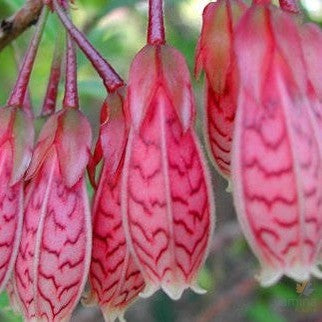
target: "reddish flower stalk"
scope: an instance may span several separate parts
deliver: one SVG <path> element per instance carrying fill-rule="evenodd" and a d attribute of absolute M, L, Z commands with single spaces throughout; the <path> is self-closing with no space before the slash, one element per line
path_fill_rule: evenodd
<path fill-rule="evenodd" d="M 300 11 L 300 9 L 298 5 L 297 0 L 279 0 L 280 6 L 283 10 L 295 13 L 299 13 Z"/>
<path fill-rule="evenodd" d="M 65 89 L 65 93 L 63 101 L 63 108 L 74 108 L 78 109 L 79 107 L 78 91 L 77 84 L 77 61 L 75 47 L 74 43 L 70 35 L 67 35 L 67 40 L 66 63 L 66 72 Z"/>
<path fill-rule="evenodd" d="M 69 3 L 69 2 L 74 3 L 74 0 L 57 0 L 59 5 L 66 9 L 68 9 Z M 52 11 L 53 9 L 53 0 L 43 0 L 43 2 L 46 6 L 47 4 Z"/>
<path fill-rule="evenodd" d="M 73 24 L 67 15 L 65 11 L 61 7 L 57 1 L 58 0 L 53 0 L 53 6 L 59 18 L 74 40 L 84 53 L 91 63 L 102 79 L 105 85 L 106 89 L 110 92 L 112 92 L 124 85 L 124 82 L 111 66 L 109 64 L 98 52 L 90 43 L 86 38 Z"/>
<path fill-rule="evenodd" d="M 7 103 L 7 106 L 22 108 L 24 103 L 25 98 L 29 82 L 32 70 L 37 53 L 39 45 L 43 32 L 46 21 L 47 19 L 48 11 L 45 7 L 41 14 L 37 25 L 36 30 L 22 64 L 20 70 L 17 81 L 14 87 Z"/>
<path fill-rule="evenodd" d="M 14 283 L 21 306 L 21 310 L 26 320 L 34 320 L 63 321 L 68 320 L 79 300 L 86 282 L 90 261 L 92 236 L 91 235 L 91 219 L 85 177 L 85 171 L 90 156 L 91 134 L 91 128 L 86 118 L 78 109 L 78 102 L 76 84 L 76 60 L 75 53 L 72 43 L 69 38 L 67 58 L 68 62 L 66 69 L 66 88 L 64 108 L 50 117 L 41 131 L 33 156 L 32 162 L 27 174 L 27 178 L 31 182 L 27 185 L 25 208 L 25 215 L 21 241 L 14 272 Z"/>
<path fill-rule="evenodd" d="M 28 87 L 27 89 L 23 106 L 23 109 L 28 116 L 33 119 L 34 117 L 33 107 L 32 104 L 31 99 L 30 90 Z M 17 46 L 13 45 L 13 47 L 15 59 L 17 65 L 18 73 L 20 69 L 20 68 L 22 64 L 20 62 L 21 58 L 18 52 L 18 50 Z"/>
<path fill-rule="evenodd" d="M 24 102 L 23 107 L 24 112 L 32 119 L 34 118 L 33 106 L 32 105 L 31 95 L 29 90 L 27 87 L 27 90 Z"/>
<path fill-rule="evenodd" d="M 163 7 L 163 0 L 149 0 L 149 22 L 147 36 L 147 43 L 151 45 L 158 45 L 165 44 L 165 30 L 164 26 Z"/>
<path fill-rule="evenodd" d="M 58 92 L 58 88 L 61 76 L 62 55 L 63 53 L 63 40 L 62 42 L 63 37 L 59 34 L 56 41 L 55 49 L 51 66 L 50 76 L 48 82 L 47 89 L 42 108 L 40 116 L 46 116 L 50 115 L 55 112 Z"/>

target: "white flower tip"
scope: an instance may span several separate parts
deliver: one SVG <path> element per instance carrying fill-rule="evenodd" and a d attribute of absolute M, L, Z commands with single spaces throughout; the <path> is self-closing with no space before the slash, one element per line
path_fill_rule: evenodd
<path fill-rule="evenodd" d="M 183 293 L 186 288 L 184 285 L 175 284 L 171 283 L 166 283 L 168 284 L 163 284 L 162 287 L 163 291 L 173 300 L 179 300 L 181 297 Z"/>
<path fill-rule="evenodd" d="M 306 281 L 310 279 L 310 272 L 313 270 L 308 267 L 307 267 L 300 265 L 294 265 L 285 271 L 285 275 L 286 275 L 291 278 L 298 282 L 302 282 Z"/>
<path fill-rule="evenodd" d="M 281 271 L 272 268 L 264 267 L 266 268 L 262 268 L 262 270 L 259 275 L 256 275 L 255 277 L 259 282 L 262 287 L 269 287 L 273 285 L 281 278 L 283 274 Z"/>
<path fill-rule="evenodd" d="M 139 293 L 139 296 L 142 298 L 147 298 L 153 295 L 153 294 L 160 288 L 152 284 L 146 284 L 146 285 L 142 292 Z"/>
<path fill-rule="evenodd" d="M 228 184 L 226 188 L 226 192 L 228 193 L 232 193 L 233 189 L 233 186 L 232 181 L 233 180 L 229 179 L 227 181 Z"/>
<path fill-rule="evenodd" d="M 314 266 L 311 271 L 312 275 L 317 278 L 320 279 L 322 279 L 322 272 L 320 268 L 318 266 Z"/>
<path fill-rule="evenodd" d="M 103 314 L 105 322 L 113 322 L 117 320 L 117 318 L 119 322 L 126 322 L 126 320 L 124 317 L 124 311 L 122 310 L 111 310 L 105 309 L 104 311 L 103 309 Z"/>
<path fill-rule="evenodd" d="M 193 291 L 198 294 L 202 295 L 207 293 L 207 291 L 199 286 L 200 285 L 195 284 L 191 286 L 192 291 Z"/>

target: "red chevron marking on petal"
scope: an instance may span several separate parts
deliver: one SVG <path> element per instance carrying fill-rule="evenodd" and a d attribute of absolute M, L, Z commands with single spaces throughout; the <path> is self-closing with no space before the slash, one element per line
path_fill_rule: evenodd
<path fill-rule="evenodd" d="M 90 298 L 96 300 L 106 316 L 121 316 L 125 310 L 138 296 L 144 287 L 144 281 L 138 268 L 129 252 L 129 249 L 126 243 L 122 222 L 120 198 L 120 177 L 116 176 L 114 181 L 111 183 L 110 172 L 110 168 L 105 163 L 101 176 L 97 192 L 95 196 L 94 209 L 93 245 L 92 260 L 89 277 L 91 288 L 91 294 Z"/>

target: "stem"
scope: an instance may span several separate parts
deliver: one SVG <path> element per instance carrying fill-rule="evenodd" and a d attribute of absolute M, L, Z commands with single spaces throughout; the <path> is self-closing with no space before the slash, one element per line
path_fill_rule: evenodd
<path fill-rule="evenodd" d="M 67 40 L 66 63 L 66 68 L 65 89 L 65 93 L 63 101 L 63 108 L 79 108 L 78 92 L 77 85 L 77 61 L 75 47 L 74 43 L 70 35 L 67 32 Z"/>
<path fill-rule="evenodd" d="M 44 116 L 51 115 L 55 111 L 59 84 L 61 76 L 61 67 L 63 52 L 63 40 L 62 33 L 59 31 L 56 41 L 54 53 L 52 61 L 51 68 L 50 76 L 48 82 L 47 89 L 42 108 L 40 116 Z"/>
<path fill-rule="evenodd" d="M 280 6 L 283 10 L 294 13 L 299 13 L 300 11 L 299 7 L 297 3 L 297 0 L 279 0 Z"/>
<path fill-rule="evenodd" d="M 33 108 L 32 105 L 30 91 L 29 87 L 28 86 L 26 93 L 23 105 L 23 107 L 22 107 L 25 113 L 32 119 L 34 118 Z M 14 55 L 17 67 L 17 68 L 18 73 L 20 69 L 22 65 L 21 63 L 20 65 L 21 58 L 22 60 L 19 49 L 16 43 L 15 42 L 11 44 L 11 45 L 14 52 Z"/>
<path fill-rule="evenodd" d="M 158 45 L 165 44 L 165 30 L 164 25 L 163 4 L 163 0 L 149 0 L 149 20 L 148 29 L 147 40 L 148 44 L 153 45 Z"/>
<path fill-rule="evenodd" d="M 120 87 L 124 85 L 124 82 L 121 78 L 116 72 L 109 64 L 98 52 L 91 44 L 87 39 L 83 33 L 79 31 L 71 21 L 64 11 L 60 6 L 57 1 L 58 0 L 53 0 L 53 6 L 58 16 L 62 23 L 89 60 L 102 79 L 106 88 L 109 92 L 113 92 Z"/>
<path fill-rule="evenodd" d="M 22 108 L 23 106 L 25 97 L 34 63 L 39 46 L 40 41 L 42 36 L 45 24 L 48 14 L 47 8 L 44 8 L 41 14 L 33 37 L 31 41 L 28 49 L 24 57 L 23 62 L 20 69 L 16 83 L 12 91 L 9 99 L 7 103 L 8 106 L 17 107 Z"/>
<path fill-rule="evenodd" d="M 32 103 L 30 91 L 27 89 L 26 95 L 24 100 L 23 107 L 22 107 L 24 112 L 32 119 L 34 119 L 34 115 Z"/>

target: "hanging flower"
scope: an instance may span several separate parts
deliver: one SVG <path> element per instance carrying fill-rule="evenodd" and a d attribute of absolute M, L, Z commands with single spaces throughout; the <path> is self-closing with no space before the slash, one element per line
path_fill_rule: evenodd
<path fill-rule="evenodd" d="M 124 109 L 124 94 L 122 89 L 108 95 L 102 110 L 102 122 L 98 146 L 94 158 L 98 158 L 95 163 L 101 158 L 99 151 L 103 151 L 103 168 L 100 175 L 99 184 L 94 198 L 93 217 L 93 243 L 92 260 L 89 278 L 91 291 L 86 303 L 98 303 L 107 321 L 113 321 L 117 318 L 123 320 L 124 311 L 138 296 L 144 287 L 144 281 L 141 273 L 131 254 L 126 240 L 122 222 L 120 189 L 121 183 L 121 175 L 123 170 L 124 154 L 128 132 L 126 116 Z"/>
<path fill-rule="evenodd" d="M 239 80 L 235 54 L 233 45 L 235 25 L 246 10 L 246 6 L 242 1 L 236 0 L 221 0 L 215 3 L 210 3 L 205 9 L 203 15 L 203 26 L 197 49 L 196 62 L 196 74 L 198 75 L 203 68 L 206 74 L 205 123 L 205 135 L 215 166 L 224 177 L 229 179 L 230 175 L 230 165 L 233 128 L 239 90 Z"/>
<path fill-rule="evenodd" d="M 29 96 L 28 87 L 31 73 L 35 60 L 47 15 L 47 11 L 43 10 L 40 16 L 36 29 L 22 63 L 20 67 L 17 79 L 7 103 L 5 107 L 0 109 L 0 226 L 0 292 L 3 291 L 11 275 L 15 263 L 20 241 L 23 218 L 24 191 L 24 176 L 31 160 L 34 140 L 34 129 L 32 119 L 33 114 L 29 100 Z"/>
<path fill-rule="evenodd" d="M 140 269 L 146 284 L 143 296 L 149 296 L 161 287 L 172 299 L 178 299 L 184 290 L 189 287 L 198 292 L 203 292 L 196 284 L 197 274 L 205 259 L 212 230 L 212 218 L 214 211 L 208 172 L 193 126 L 195 113 L 195 107 L 189 73 L 183 56 L 176 50 L 164 44 L 164 31 L 161 25 L 160 2 L 153 0 L 150 4 L 150 26 L 148 34 L 149 45 L 145 46 L 135 57 L 130 70 L 128 92 L 126 104 L 131 115 L 131 123 L 123 170 L 123 181 L 121 189 L 121 202 L 127 241 L 134 258 Z"/>
<path fill-rule="evenodd" d="M 307 280 L 311 275 L 322 276 L 317 266 L 317 259 L 322 233 L 322 164 L 321 133 L 318 129 L 317 119 L 313 112 L 314 101 L 309 94 L 307 69 L 304 63 L 300 37 L 301 27 L 292 14 L 286 13 L 274 7 L 254 5 L 244 16 L 237 28 L 236 39 L 236 51 L 238 64 L 240 71 L 240 93 L 235 124 L 232 155 L 233 190 L 237 213 L 247 239 L 262 265 L 262 271 L 259 277 L 261 284 L 267 286 L 273 284 L 284 274 L 298 281 Z M 320 82 L 312 77 L 312 82 Z"/>
<path fill-rule="evenodd" d="M 26 320 L 64 321 L 68 320 L 81 295 L 86 282 L 90 263 L 91 247 L 91 219 L 85 179 L 85 170 L 89 160 L 91 140 L 91 128 L 86 118 L 78 109 L 78 99 L 76 81 L 76 66 L 75 55 L 72 43 L 69 37 L 66 67 L 66 87 L 63 110 L 51 116 L 45 124 L 40 134 L 26 178 L 29 182 L 26 190 L 25 209 L 25 214 L 20 247 L 14 271 L 14 286 L 21 306 L 21 310 Z"/>
<path fill-rule="evenodd" d="M 34 131 L 32 121 L 21 109 L 7 107 L 0 110 L 0 179 L 0 222 L 1 226 L 0 235 L 0 291 L 3 290 L 11 274 L 15 261 L 19 245 L 20 239 L 23 216 L 23 177 L 30 161 L 33 147 Z"/>
<path fill-rule="evenodd" d="M 90 151 L 91 131 L 88 123 L 84 116 L 77 110 L 69 109 L 57 113 L 48 120 L 41 132 L 27 177 L 30 181 L 26 192 L 25 215 L 21 243 L 15 268 L 15 282 L 23 313 L 26 319 L 46 317 L 50 321 L 60 321 L 69 316 L 77 303 L 86 281 L 90 258 L 91 246 L 91 233 L 90 212 L 84 175 Z"/>

